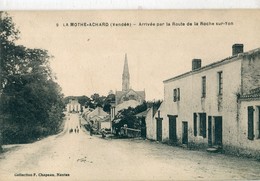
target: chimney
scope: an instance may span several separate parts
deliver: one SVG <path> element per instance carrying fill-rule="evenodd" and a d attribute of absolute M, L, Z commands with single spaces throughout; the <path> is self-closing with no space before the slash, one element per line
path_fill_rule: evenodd
<path fill-rule="evenodd" d="M 232 56 L 236 55 L 240 53 L 243 53 L 243 44 L 234 44 L 232 47 Z"/>
<path fill-rule="evenodd" d="M 201 68 L 201 59 L 193 59 L 192 62 L 192 70 L 195 70 Z"/>

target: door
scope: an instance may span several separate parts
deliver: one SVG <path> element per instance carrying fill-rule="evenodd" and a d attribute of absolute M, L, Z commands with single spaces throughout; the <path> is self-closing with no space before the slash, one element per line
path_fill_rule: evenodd
<path fill-rule="evenodd" d="M 222 146 L 222 118 L 220 115 L 219 117 L 215 117 L 215 131 L 214 129 L 215 133 L 215 140 L 214 144 L 217 145 Z"/>
<path fill-rule="evenodd" d="M 212 145 L 212 116 L 208 116 L 208 146 L 211 147 Z"/>
<path fill-rule="evenodd" d="M 188 122 L 184 121 L 182 123 L 182 144 L 188 144 Z"/>
<path fill-rule="evenodd" d="M 143 116 L 141 119 L 141 137 L 146 138 L 146 124 L 145 119 Z"/>
<path fill-rule="evenodd" d="M 157 141 L 162 141 L 162 118 L 156 118 L 156 122 L 157 132 Z"/>
<path fill-rule="evenodd" d="M 176 120 L 177 116 L 172 116 L 168 115 L 169 119 L 169 139 L 171 143 L 176 143 L 177 141 L 177 133 L 176 128 L 177 130 L 176 125 Z"/>

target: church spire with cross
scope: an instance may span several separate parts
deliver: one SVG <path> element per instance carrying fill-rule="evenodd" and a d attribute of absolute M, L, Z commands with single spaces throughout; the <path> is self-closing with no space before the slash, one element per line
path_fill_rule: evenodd
<path fill-rule="evenodd" d="M 125 54 L 124 69 L 123 68 L 122 81 L 122 91 L 128 91 L 130 86 L 130 77 L 128 65 L 127 54 Z"/>

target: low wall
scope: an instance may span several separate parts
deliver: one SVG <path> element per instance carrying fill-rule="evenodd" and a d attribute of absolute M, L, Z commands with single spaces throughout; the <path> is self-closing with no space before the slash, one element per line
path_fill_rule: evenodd
<path fill-rule="evenodd" d="M 120 135 L 125 136 L 132 138 L 141 137 L 141 130 L 137 129 L 127 128 L 122 127 L 120 133 Z"/>

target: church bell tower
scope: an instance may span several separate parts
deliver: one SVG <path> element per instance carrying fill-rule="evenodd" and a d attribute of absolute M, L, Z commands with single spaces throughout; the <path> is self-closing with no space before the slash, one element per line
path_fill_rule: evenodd
<path fill-rule="evenodd" d="M 127 54 L 125 54 L 124 69 L 123 68 L 122 81 L 122 91 L 128 91 L 130 86 L 130 76 L 128 67 Z"/>

